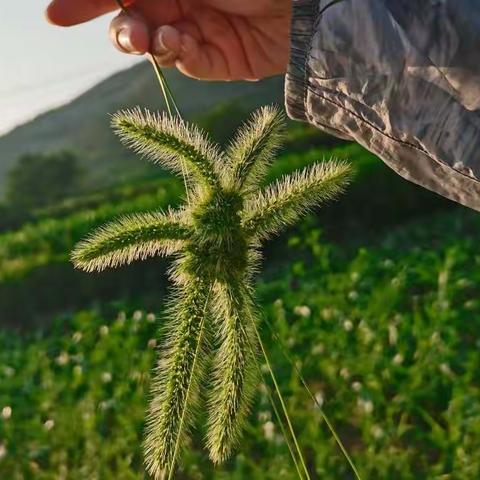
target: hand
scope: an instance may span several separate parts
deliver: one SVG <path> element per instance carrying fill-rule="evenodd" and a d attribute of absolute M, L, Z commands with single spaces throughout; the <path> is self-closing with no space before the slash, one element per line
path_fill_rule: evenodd
<path fill-rule="evenodd" d="M 175 66 L 187 76 L 208 80 L 253 80 L 286 72 L 289 54 L 289 40 L 292 0 L 125 0 L 129 13 L 120 13 L 111 23 L 110 34 L 114 45 L 123 52 L 134 54 L 152 53 L 163 67 Z M 47 10 L 47 19 L 56 25 L 69 26 L 86 21 L 119 8 L 115 0 L 53 0 Z"/>

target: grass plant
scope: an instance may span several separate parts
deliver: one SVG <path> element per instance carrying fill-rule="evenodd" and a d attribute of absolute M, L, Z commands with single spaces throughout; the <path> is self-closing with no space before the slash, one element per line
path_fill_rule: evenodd
<path fill-rule="evenodd" d="M 155 114 L 138 109 L 123 111 L 113 116 L 112 126 L 125 145 L 174 173 L 185 177 L 188 203 L 176 210 L 130 215 L 100 228 L 79 244 L 71 257 L 76 267 L 91 272 L 119 266 L 150 257 L 172 255 L 174 260 L 170 272 L 173 288 L 163 335 L 163 346 L 154 376 L 145 443 L 147 470 L 156 478 L 171 478 L 179 452 L 186 441 L 202 396 L 200 391 L 205 385 L 208 411 L 206 444 L 213 462 L 224 463 L 238 443 L 250 409 L 258 379 L 256 362 L 259 349 L 258 312 L 255 306 L 253 280 L 259 266 L 261 244 L 314 208 L 336 197 L 343 191 L 352 174 L 348 163 L 336 161 L 322 162 L 285 176 L 265 188 L 261 187 L 269 165 L 280 146 L 284 125 L 283 115 L 274 107 L 263 107 L 238 132 L 227 149 L 223 151 L 196 127 L 168 114 Z M 307 479 L 308 474 L 283 401 L 282 406 Z"/>

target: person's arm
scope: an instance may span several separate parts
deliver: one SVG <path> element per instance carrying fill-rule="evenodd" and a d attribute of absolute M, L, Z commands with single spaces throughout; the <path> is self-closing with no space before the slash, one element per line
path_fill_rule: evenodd
<path fill-rule="evenodd" d="M 291 117 L 311 123 L 335 135 L 355 140 L 379 156 L 400 175 L 448 198 L 480 211 L 480 52 L 480 3 L 476 0 L 455 0 L 412 2 L 408 0 L 340 0 L 294 0 L 290 63 L 287 76 L 286 95 L 287 109 Z"/>

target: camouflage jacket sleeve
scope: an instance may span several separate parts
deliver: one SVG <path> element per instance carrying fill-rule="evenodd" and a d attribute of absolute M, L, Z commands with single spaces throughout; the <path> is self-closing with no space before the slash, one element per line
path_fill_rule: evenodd
<path fill-rule="evenodd" d="M 339 0 L 294 0 L 291 58 L 286 85 L 287 109 L 291 117 L 311 123 L 339 137 L 355 140 L 376 154 L 403 177 L 455 201 L 480 211 L 480 0 Z"/>

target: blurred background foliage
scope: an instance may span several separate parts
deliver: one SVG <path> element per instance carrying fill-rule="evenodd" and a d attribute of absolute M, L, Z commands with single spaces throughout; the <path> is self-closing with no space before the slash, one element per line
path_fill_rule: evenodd
<path fill-rule="evenodd" d="M 291 124 L 283 153 L 273 166 L 268 181 L 324 157 L 348 158 L 356 168 L 356 178 L 348 193 L 275 241 L 265 252 L 264 271 L 259 279 L 258 297 L 275 336 L 264 321 L 261 331 L 273 361 L 313 478 L 335 480 L 353 478 L 346 462 L 282 351 L 288 351 L 337 429 L 365 479 L 477 480 L 480 476 L 480 256 L 477 248 L 480 238 L 480 216 L 402 180 L 372 155 L 357 145 L 338 141 L 302 124 Z M 82 159 L 80 149 L 60 149 L 26 153 L 8 173 L 0 215 L 0 479 L 81 480 L 144 479 L 141 445 L 150 371 L 153 367 L 166 286 L 166 262 L 152 261 L 92 276 L 74 271 L 68 259 L 71 247 L 94 227 L 122 214 L 176 205 L 182 194 L 182 184 L 157 168 L 147 168 L 100 185 Z M 196 432 L 176 479 L 292 479 L 296 473 L 267 399 L 270 386 L 267 377 L 260 387 L 246 438 L 237 454 L 225 467 L 213 469 L 201 447 L 202 430 Z M 230 99 L 216 104 L 195 118 L 223 144 L 251 109 L 250 105 Z"/>

